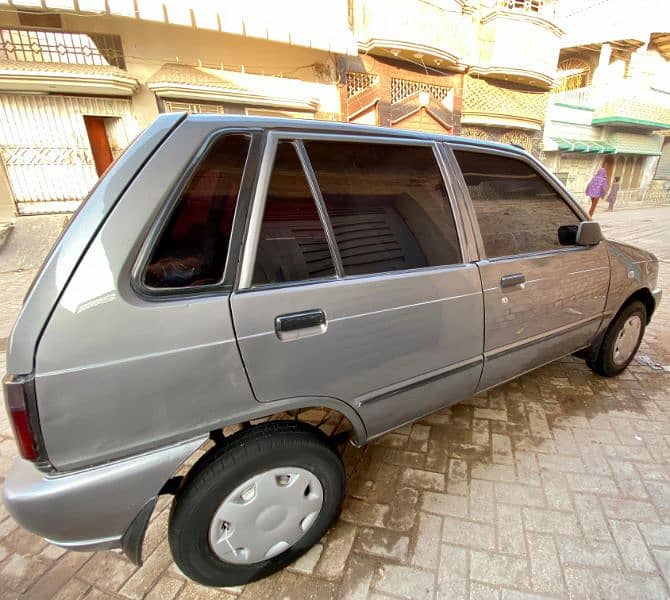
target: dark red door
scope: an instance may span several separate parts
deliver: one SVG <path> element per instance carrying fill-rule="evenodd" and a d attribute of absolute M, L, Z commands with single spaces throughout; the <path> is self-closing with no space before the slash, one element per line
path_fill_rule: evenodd
<path fill-rule="evenodd" d="M 92 116 L 84 116 L 84 120 L 92 152 L 97 174 L 100 176 L 113 161 L 113 158 L 105 127 L 104 117 Z"/>

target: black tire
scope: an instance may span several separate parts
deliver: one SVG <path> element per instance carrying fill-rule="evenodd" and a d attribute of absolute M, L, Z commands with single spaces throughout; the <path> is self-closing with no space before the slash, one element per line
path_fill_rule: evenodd
<path fill-rule="evenodd" d="M 174 560 L 184 574 L 202 585 L 223 587 L 241 585 L 268 576 L 293 562 L 318 542 L 339 514 L 345 492 L 346 476 L 341 459 L 324 434 L 315 428 L 296 421 L 276 421 L 246 429 L 227 439 L 223 445 L 212 450 L 200 459 L 186 477 L 175 498 L 171 509 L 168 538 Z M 316 521 L 295 544 L 277 556 L 252 564 L 234 564 L 223 561 L 214 553 L 209 543 L 209 527 L 216 511 L 224 499 L 237 487 L 254 475 L 270 469 L 285 466 L 299 467 L 311 471 L 319 480 L 323 489 L 323 504 Z"/>
<path fill-rule="evenodd" d="M 625 306 L 615 318 L 609 326 L 600 346 L 595 360 L 586 362 L 592 370 L 601 376 L 612 377 L 618 375 L 626 369 L 636 354 L 645 332 L 647 320 L 647 315 L 645 306 L 639 301 L 634 301 Z M 614 352 L 617 339 L 625 322 L 635 315 L 639 316 L 641 321 L 641 328 L 639 334 L 639 338 L 632 353 L 624 363 L 618 365 L 614 361 Z"/>

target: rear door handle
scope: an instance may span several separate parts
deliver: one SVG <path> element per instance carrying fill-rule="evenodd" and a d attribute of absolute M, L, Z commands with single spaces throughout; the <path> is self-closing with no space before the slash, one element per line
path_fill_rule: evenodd
<path fill-rule="evenodd" d="M 278 338 L 283 341 L 287 341 L 325 333 L 327 329 L 327 322 L 325 312 L 321 309 L 312 309 L 278 316 L 275 319 L 275 331 Z"/>
<path fill-rule="evenodd" d="M 516 273 L 518 274 L 513 274 L 502 276 L 500 282 L 501 287 L 504 288 L 511 287 L 525 283 L 525 276 L 521 273 Z"/>

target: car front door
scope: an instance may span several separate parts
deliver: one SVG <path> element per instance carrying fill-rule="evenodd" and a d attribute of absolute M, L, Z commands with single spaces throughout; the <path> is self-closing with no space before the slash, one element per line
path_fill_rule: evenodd
<path fill-rule="evenodd" d="M 585 247 L 575 245 L 576 227 L 584 218 L 568 198 L 537 167 L 530 158 L 514 153 L 455 146 L 454 151 L 470 200 L 471 213 L 479 226 L 481 259 L 478 263 L 481 274 L 485 309 L 485 365 L 479 389 L 485 389 L 589 345 L 596 334 L 602 319 L 609 283 L 609 259 L 605 244 Z"/>
<path fill-rule="evenodd" d="M 261 402 L 300 397 L 307 404 L 318 404 L 323 397 L 346 402 L 361 415 L 370 438 L 472 394 L 482 373 L 483 315 L 481 282 L 476 264 L 469 262 L 466 239 L 459 213 L 452 207 L 450 182 L 443 177 L 442 149 L 430 141 L 353 136 L 269 134 L 245 246 L 238 287 L 230 300 L 239 346 L 256 398 Z"/>

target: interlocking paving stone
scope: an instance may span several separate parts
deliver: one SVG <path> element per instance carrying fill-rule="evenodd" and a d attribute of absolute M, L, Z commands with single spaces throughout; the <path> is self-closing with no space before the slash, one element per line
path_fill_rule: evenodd
<path fill-rule="evenodd" d="M 635 523 L 626 521 L 620 521 L 612 520 L 610 523 L 615 541 L 618 547 L 626 568 L 633 571 L 652 572 L 656 572 L 656 567 L 645 545 L 642 537 Z"/>
<path fill-rule="evenodd" d="M 557 551 L 553 537 L 547 534 L 528 533 L 527 537 L 531 570 L 531 581 L 533 590 L 540 592 L 552 594 L 561 594 L 565 588 L 561 567 L 558 557 Z"/>
<path fill-rule="evenodd" d="M 375 589 L 384 592 L 412 600 L 420 600 L 432 598 L 435 584 L 435 578 L 433 573 L 429 571 L 418 570 L 412 567 L 407 567 L 390 564 L 386 564 L 381 567 L 381 575 L 379 580 L 375 585 Z"/>
<path fill-rule="evenodd" d="M 578 529 L 577 520 L 574 513 L 526 507 L 522 510 L 525 525 L 527 530 L 542 533 L 549 533 L 569 535 L 578 535 Z"/>
<path fill-rule="evenodd" d="M 607 522 L 603 514 L 599 499 L 596 496 L 584 494 L 574 494 L 574 500 L 576 512 L 585 536 L 588 540 L 603 541 L 607 542 L 611 540 L 611 536 Z"/>
<path fill-rule="evenodd" d="M 442 518 L 438 516 L 421 512 L 419 516 L 418 528 L 413 555 L 411 561 L 412 565 L 428 569 L 434 569 L 437 567 L 439 558 L 439 547 L 443 528 Z"/>
<path fill-rule="evenodd" d="M 366 600 L 369 596 L 370 587 L 376 570 L 376 564 L 372 559 L 361 556 L 357 556 L 349 561 L 349 565 L 344 575 L 340 591 L 341 595 L 340 597 L 352 600 Z"/>
<path fill-rule="evenodd" d="M 464 549 L 448 545 L 444 545 L 441 552 L 440 565 L 438 572 L 438 593 L 441 598 L 458 600 L 468 598 L 468 551 Z"/>
<path fill-rule="evenodd" d="M 496 544 L 495 539 L 496 533 L 494 527 L 486 524 L 467 521 L 461 519 L 450 517 L 444 517 L 443 534 L 443 540 L 445 543 L 465 546 L 477 549 L 490 550 L 495 549 Z"/>
<path fill-rule="evenodd" d="M 316 571 L 318 575 L 328 579 L 336 579 L 340 577 L 344 570 L 347 559 L 352 548 L 357 531 L 353 525 L 346 523 L 341 523 L 329 531 L 328 538 L 324 551 L 318 563 Z"/>
<path fill-rule="evenodd" d="M 448 515 L 460 517 L 465 517 L 467 513 L 467 498 L 457 495 L 428 492 L 423 492 L 423 500 L 421 508 L 424 511 L 441 515 Z"/>
<path fill-rule="evenodd" d="M 355 550 L 375 555 L 384 558 L 394 559 L 403 563 L 407 561 L 409 545 L 409 537 L 393 531 L 375 529 L 371 528 L 361 528 L 358 533 L 354 547 Z"/>
<path fill-rule="evenodd" d="M 470 575 L 471 579 L 494 585 L 507 585 L 522 588 L 530 588 L 529 565 L 526 559 L 491 553 L 476 551 L 471 551 Z"/>

